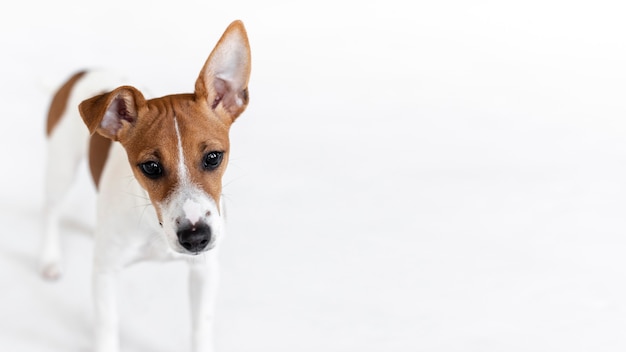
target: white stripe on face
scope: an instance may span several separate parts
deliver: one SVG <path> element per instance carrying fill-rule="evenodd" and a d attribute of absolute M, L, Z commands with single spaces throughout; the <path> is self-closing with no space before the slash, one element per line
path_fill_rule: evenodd
<path fill-rule="evenodd" d="M 192 183 L 189 177 L 188 170 L 185 164 L 184 151 L 183 152 L 182 137 L 179 128 L 178 121 L 175 116 L 174 123 L 175 121 L 175 129 L 177 138 L 179 162 L 178 166 L 180 189 L 191 189 Z M 202 205 L 192 198 L 186 198 L 182 207 L 185 218 L 189 220 L 192 225 L 194 225 L 202 219 L 207 210 L 203 211 Z"/>
<path fill-rule="evenodd" d="M 183 150 L 182 139 L 179 128 L 178 121 L 176 117 L 174 117 L 175 126 L 175 130 L 177 139 L 178 153 L 179 161 L 178 165 L 179 179 L 181 186 L 185 186 L 189 184 L 188 171 L 185 164 L 184 154 Z"/>
<path fill-rule="evenodd" d="M 188 173 L 187 166 L 186 168 L 182 141 L 182 137 L 180 132 L 177 117 L 174 118 L 175 126 L 175 130 L 177 139 L 179 163 L 178 165 L 179 181 L 179 186 L 181 189 L 190 187 L 191 182 Z M 201 205 L 191 199 L 187 198 L 184 202 L 182 209 L 183 209 L 185 217 L 194 225 L 199 221 L 202 215 Z"/>

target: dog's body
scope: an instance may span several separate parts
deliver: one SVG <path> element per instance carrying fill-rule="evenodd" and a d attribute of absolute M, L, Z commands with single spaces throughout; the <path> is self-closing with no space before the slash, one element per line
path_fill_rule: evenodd
<path fill-rule="evenodd" d="M 125 81 L 101 72 L 82 72 L 75 75 L 59 90 L 52 102 L 48 118 L 47 133 L 48 137 L 44 242 L 42 256 L 42 275 L 50 279 L 56 278 L 62 273 L 58 230 L 59 204 L 72 183 L 78 163 L 88 149 L 90 170 L 98 191 L 97 220 L 94 243 L 93 288 L 95 311 L 95 350 L 99 352 L 119 350 L 115 289 L 117 273 L 131 263 L 146 259 L 186 259 L 190 265 L 189 283 L 192 317 L 192 349 L 196 352 L 212 350 L 212 314 L 217 276 L 216 246 L 224 231 L 221 201 L 221 180 L 228 162 L 229 148 L 228 132 L 232 123 L 246 108 L 248 100 L 247 86 L 250 72 L 250 51 L 246 33 L 242 23 L 236 20 L 227 29 L 206 62 L 196 82 L 195 93 L 174 95 L 148 100 L 135 87 L 121 86 Z M 81 122 L 76 108 L 79 104 Z"/>

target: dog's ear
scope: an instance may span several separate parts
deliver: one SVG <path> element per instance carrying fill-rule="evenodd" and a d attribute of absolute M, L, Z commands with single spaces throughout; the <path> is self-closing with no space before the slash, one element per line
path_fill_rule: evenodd
<path fill-rule="evenodd" d="M 114 141 L 119 141 L 128 128 L 135 125 L 140 110 L 145 104 L 145 99 L 140 91 L 133 87 L 129 86 L 122 86 L 110 92 L 90 98 L 82 102 L 79 106 L 80 113 L 91 134 L 96 132 Z"/>
<path fill-rule="evenodd" d="M 207 60 L 196 82 L 195 89 L 196 96 L 201 99 L 206 99 L 209 105 L 225 123 L 230 124 L 244 111 L 248 103 L 248 84 L 251 67 L 251 56 L 249 44 L 245 28 L 241 21 L 234 21 L 227 28 Z"/>

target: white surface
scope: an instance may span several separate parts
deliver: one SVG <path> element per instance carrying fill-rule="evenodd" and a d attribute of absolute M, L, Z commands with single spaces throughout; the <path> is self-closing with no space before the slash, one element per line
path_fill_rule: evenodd
<path fill-rule="evenodd" d="M 305 2 L 109 1 L 105 3 L 59 0 L 0 4 L 0 92 L 2 99 L 0 218 L 0 351 L 90 351 L 92 317 L 89 285 L 91 230 L 93 223 L 92 194 L 76 191 L 68 205 L 64 241 L 66 272 L 59 283 L 42 282 L 36 272 L 42 186 L 44 118 L 52 87 L 82 67 L 106 67 L 128 72 L 154 95 L 190 91 L 209 51 L 232 19 L 241 18 L 247 26 L 253 54 L 250 107 L 232 128 L 233 153 L 225 187 L 229 213 L 229 233 L 221 254 L 223 264 L 217 324 L 219 351 L 623 351 L 626 347 L 626 140 L 626 59 L 624 7 L 617 2 L 528 1 L 513 5 L 500 2 L 410 2 L 402 1 L 359 2 L 323 1 Z M 144 263 L 125 271 L 120 289 L 123 351 L 187 351 L 189 330 L 185 266 L 181 263 Z M 89 190 L 89 182 L 83 173 L 81 183 Z"/>

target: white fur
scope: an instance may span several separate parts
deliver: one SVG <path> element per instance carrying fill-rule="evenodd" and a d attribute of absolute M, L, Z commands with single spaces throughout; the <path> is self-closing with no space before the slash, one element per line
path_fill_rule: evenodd
<path fill-rule="evenodd" d="M 200 204 L 190 199 L 187 199 L 184 204 L 183 206 L 183 210 L 185 213 L 185 217 L 189 220 L 192 225 L 195 225 L 200 219 L 202 215 L 202 209 Z"/>
<path fill-rule="evenodd" d="M 181 217 L 196 221 L 205 220 L 211 227 L 214 237 L 209 246 L 214 247 L 223 227 L 215 201 L 190 182 L 186 173 L 181 174 L 186 179 L 167 201 L 159 205 L 162 211 L 163 228 L 160 227 L 155 208 L 151 206 L 148 195 L 134 177 L 124 149 L 119 143 L 113 143 L 108 159 L 101 176 L 97 206 L 97 223 L 94 240 L 93 287 L 95 318 L 95 352 L 119 352 L 118 322 L 116 292 L 119 271 L 132 263 L 147 259 L 185 259 L 190 263 L 189 285 L 192 308 L 192 351 L 197 352 L 212 351 L 212 311 L 215 300 L 217 273 L 216 249 L 191 257 L 178 242 L 176 232 L 176 220 Z M 63 196 L 71 185 L 76 167 L 85 154 L 88 142 L 88 132 L 76 109 L 72 108 L 67 111 L 49 139 L 47 161 L 46 199 L 44 209 L 44 240 L 42 252 L 42 274 L 48 278 L 57 278 L 61 273 L 60 250 L 58 242 L 58 212 Z M 111 79 L 112 75 L 99 72 L 89 72 L 76 83 L 69 99 L 68 107 L 76 107 L 83 100 L 126 83 L 123 79 Z M 182 163 L 184 158 L 181 144 L 180 148 Z"/>

